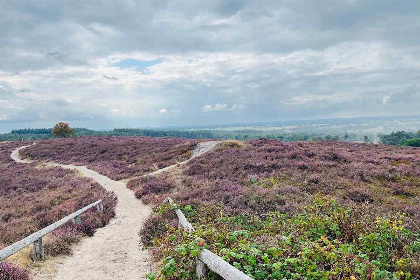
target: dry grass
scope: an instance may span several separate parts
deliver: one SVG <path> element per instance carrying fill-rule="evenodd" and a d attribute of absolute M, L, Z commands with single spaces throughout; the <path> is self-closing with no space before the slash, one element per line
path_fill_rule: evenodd
<path fill-rule="evenodd" d="M 237 140 L 224 140 L 217 144 L 214 151 L 216 151 L 216 152 L 230 149 L 239 148 L 245 148 L 246 146 L 245 142 Z"/>
<path fill-rule="evenodd" d="M 32 246 L 27 246 L 29 247 L 24 248 L 15 254 L 7 258 L 6 261 L 17 265 L 21 267 L 28 268 L 31 266 L 32 266 L 32 261 L 30 257 Z"/>

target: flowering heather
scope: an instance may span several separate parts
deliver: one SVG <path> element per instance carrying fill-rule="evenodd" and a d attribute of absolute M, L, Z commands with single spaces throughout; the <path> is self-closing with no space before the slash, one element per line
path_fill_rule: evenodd
<path fill-rule="evenodd" d="M 104 199 L 105 213 L 99 213 L 94 210 L 90 210 L 82 216 L 82 225 L 67 224 L 52 234 L 45 245 L 46 253 L 50 255 L 66 254 L 70 253 L 70 245 L 76 242 L 84 235 L 92 235 L 95 228 L 102 227 L 115 215 L 114 210 L 116 199 L 112 193 L 108 193 L 98 184 L 89 179 L 78 176 L 77 172 L 57 167 L 52 168 L 39 166 L 35 163 L 29 164 L 19 164 L 10 159 L 10 154 L 16 147 L 27 143 L 14 143 L 0 144 L 0 248 L 3 248 L 49 225 L 83 207 L 99 199 Z"/>
<path fill-rule="evenodd" d="M 37 145 L 21 151 L 22 155 L 26 157 L 44 161 L 53 161 L 63 163 L 69 163 L 79 165 L 85 165 L 90 168 L 115 180 L 128 178 L 144 174 L 176 163 L 188 159 L 191 155 L 191 151 L 199 141 L 176 138 L 127 137 L 82 137 L 80 138 L 57 139 L 37 141 Z"/>
<path fill-rule="evenodd" d="M 5 262 L 1 262 L 0 265 L 0 280 L 28 280 L 32 279 L 28 270 L 24 269 L 21 268 L 15 265 Z"/>
<path fill-rule="evenodd" d="M 245 146 L 235 146 L 229 149 L 222 149 L 191 160 L 177 180 L 183 182 L 180 188 L 166 187 L 166 191 L 152 191 L 148 193 L 143 193 L 153 182 L 146 186 L 145 180 L 133 180 L 128 183 L 130 188 L 138 190 L 138 197 L 147 196 L 147 201 L 158 202 L 169 194 L 178 201 L 189 204 L 204 201 L 221 203 L 228 209 L 262 214 L 275 210 L 286 212 L 294 212 L 311 200 L 311 196 L 318 193 L 335 196 L 338 200 L 350 204 L 371 203 L 377 212 L 399 211 L 406 212 L 411 226 L 420 225 L 420 216 L 418 204 L 420 189 L 420 149 L 414 148 L 380 145 L 347 143 L 330 141 L 284 143 L 276 140 L 259 139 L 247 142 Z M 154 180 L 162 186 L 170 184 L 164 180 L 174 181 L 166 175 Z M 155 200 L 149 196 L 154 192 Z"/>
<path fill-rule="evenodd" d="M 158 177 L 155 176 L 151 177 L 142 177 L 130 180 L 127 185 L 127 187 L 135 191 L 135 196 L 139 199 L 141 198 L 143 202 L 148 203 L 147 197 L 156 195 L 161 194 L 165 194 L 175 187 L 175 182 L 169 179 L 165 178 L 165 176 L 160 176 Z"/>
<path fill-rule="evenodd" d="M 396 210 L 406 212 L 419 227 L 420 223 L 420 213 L 416 209 L 420 196 L 420 149 L 414 148 L 369 144 L 361 144 L 327 141 L 286 143 L 275 140 L 260 139 L 247 142 L 247 146 L 243 148 L 235 148 L 206 154 L 189 162 L 185 171 L 185 184 L 191 186 L 192 191 L 186 190 L 178 195 L 180 199 L 191 199 L 195 194 L 197 199 L 221 201 L 220 194 L 223 190 L 237 185 L 235 192 L 240 193 L 246 192 L 252 197 L 258 198 L 258 192 L 262 193 L 262 198 L 267 204 L 286 188 L 302 197 L 318 193 L 335 196 L 341 201 L 352 203 L 370 203 L 377 207 L 378 211 Z M 243 199 L 241 206 L 232 205 L 236 208 L 250 208 L 246 205 L 255 199 Z M 211 186 L 200 194 L 197 186 Z M 226 202 L 228 206 L 236 203 L 233 198 Z M 286 199 L 286 204 L 291 202 Z"/>
<path fill-rule="evenodd" d="M 196 231 L 191 238 L 173 228 L 173 215 L 158 208 L 155 215 L 146 223 L 142 233 L 142 242 L 153 247 L 154 256 L 163 261 L 162 273 L 157 277 L 165 279 L 193 279 L 194 254 L 199 246 L 197 240 L 205 240 L 208 248 L 222 256 L 233 265 L 257 279 L 374 279 L 420 279 L 420 240 L 419 236 L 420 216 L 420 149 L 381 145 L 346 143 L 331 141 L 285 143 L 277 140 L 258 139 L 246 142 L 246 145 L 225 145 L 220 149 L 191 160 L 181 172 L 163 175 L 151 180 L 132 180 L 129 184 L 132 189 L 139 190 L 138 195 L 145 203 L 150 202 L 156 205 L 169 195 L 180 204 Z M 141 191 L 149 189 L 152 181 L 159 183 L 159 187 L 142 195 Z M 162 193 L 160 186 L 172 185 Z"/>

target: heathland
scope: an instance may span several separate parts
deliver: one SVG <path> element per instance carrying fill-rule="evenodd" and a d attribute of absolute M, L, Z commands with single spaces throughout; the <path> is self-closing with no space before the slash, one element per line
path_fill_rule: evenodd
<path fill-rule="evenodd" d="M 23 155 L 32 159 L 85 165 L 115 179 L 124 179 L 140 200 L 154 207 L 154 212 L 145 223 L 141 233 L 144 246 L 149 248 L 156 264 L 156 272 L 150 275 L 150 279 L 194 279 L 194 258 L 205 246 L 239 269 L 256 279 L 420 279 L 420 205 L 420 148 L 332 141 L 293 142 L 287 143 L 276 140 L 258 139 L 245 142 L 235 141 L 222 141 L 211 151 L 171 170 L 152 177 L 138 177 L 144 174 L 189 158 L 198 141 L 168 138 L 76 138 L 41 141 L 36 145 L 22 151 Z M 159 205 L 167 196 L 171 196 L 197 230 L 190 235 L 176 228 L 176 220 L 171 208 Z"/>

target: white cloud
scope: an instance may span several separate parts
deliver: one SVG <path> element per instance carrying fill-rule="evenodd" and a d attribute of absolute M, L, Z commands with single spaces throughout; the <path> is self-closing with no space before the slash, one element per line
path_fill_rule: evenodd
<path fill-rule="evenodd" d="M 229 108 L 227 104 L 221 104 L 219 103 L 215 104 L 206 104 L 200 108 L 202 112 L 222 111 L 231 111 L 242 110 L 246 108 L 246 106 L 242 104 L 234 104 L 230 107 Z"/>
<path fill-rule="evenodd" d="M 226 110 L 227 108 L 227 104 L 222 104 L 218 103 L 213 105 L 209 104 L 204 105 L 201 109 L 202 112 L 206 112 L 215 111 Z"/>
<path fill-rule="evenodd" d="M 159 113 L 167 113 L 168 111 L 168 109 L 164 108 L 163 108 L 159 110 Z"/>
<path fill-rule="evenodd" d="M 299 105 L 304 104 L 321 102 L 336 103 L 345 103 L 355 99 L 356 97 L 350 95 L 342 94 L 334 94 L 330 95 L 305 95 L 292 97 L 290 100 L 284 101 L 281 103 L 288 105 Z"/>
<path fill-rule="evenodd" d="M 95 1 L 84 1 L 76 5 L 41 5 L 35 8 L 29 0 L 17 1 L 3 1 L 0 11 L 0 102 L 0 113 L 7 115 L 8 121 L 38 121 L 62 119 L 87 119 L 103 123 L 115 120 L 159 125 L 216 122 L 272 120 L 278 118 L 294 118 L 329 117 L 345 112 L 349 116 L 376 114 L 417 114 L 420 103 L 418 84 L 420 72 L 420 16 L 417 12 L 420 2 L 406 0 L 399 10 L 390 2 L 373 4 L 368 1 L 328 2 L 328 9 L 314 1 L 218 1 L 181 3 L 176 0 L 165 1 L 165 5 L 157 5 L 152 1 L 114 3 L 110 1 L 102 4 L 99 12 Z M 122 69 L 114 65 L 126 59 L 161 62 L 141 71 L 131 68 Z M 227 120 L 225 114 L 202 114 L 202 112 L 229 112 L 243 110 L 252 106 L 251 114 L 231 114 Z"/>
<path fill-rule="evenodd" d="M 231 110 L 235 111 L 236 110 L 242 110 L 246 108 L 246 105 L 240 104 L 234 104 L 233 106 L 232 104 Z"/>

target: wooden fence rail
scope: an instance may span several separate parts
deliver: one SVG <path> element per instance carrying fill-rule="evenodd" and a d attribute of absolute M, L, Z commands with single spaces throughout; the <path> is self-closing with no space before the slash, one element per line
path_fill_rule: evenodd
<path fill-rule="evenodd" d="M 98 211 L 103 212 L 104 211 L 102 200 L 99 200 L 73 213 L 50 225 L 40 230 L 17 242 L 1 250 L 0 251 L 0 261 L 16 253 L 22 249 L 32 244 L 33 244 L 31 255 L 32 261 L 39 260 L 44 260 L 44 254 L 42 237 L 60 227 L 71 220 L 75 223 L 82 223 L 79 216 L 91 208 L 96 206 Z"/>
<path fill-rule="evenodd" d="M 205 279 L 207 274 L 207 268 L 219 275 L 225 279 L 230 280 L 252 280 L 252 278 L 247 275 L 231 265 L 225 261 L 217 255 L 206 249 L 203 249 L 196 259 L 196 275 L 198 279 Z M 185 216 L 180 209 L 174 209 L 175 212 L 178 218 L 178 226 L 189 232 L 195 231 L 193 227 L 188 221 Z M 173 200 L 169 197 L 162 202 L 172 204 Z"/>

